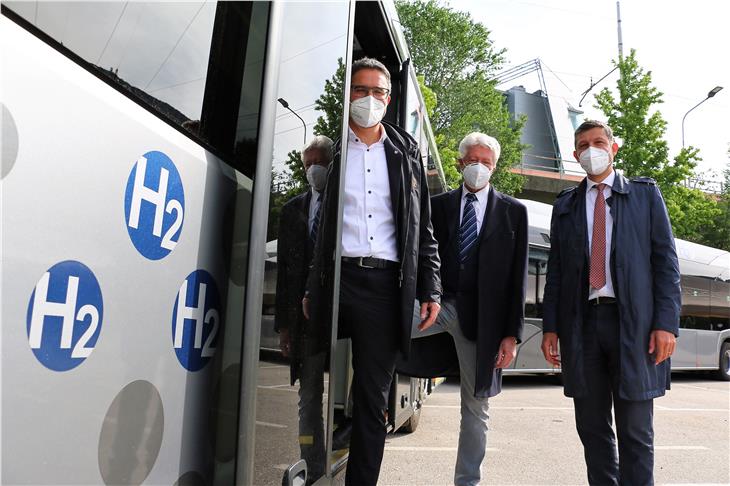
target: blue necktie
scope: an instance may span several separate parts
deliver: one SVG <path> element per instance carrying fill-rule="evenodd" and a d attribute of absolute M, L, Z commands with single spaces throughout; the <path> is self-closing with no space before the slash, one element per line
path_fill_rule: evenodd
<path fill-rule="evenodd" d="M 466 202 L 464 207 L 462 220 L 459 232 L 459 262 L 464 263 L 469 257 L 471 252 L 477 241 L 477 227 L 476 212 L 474 206 L 476 199 L 476 195 L 469 192 L 466 196 Z"/>
<path fill-rule="evenodd" d="M 318 196 L 316 201 L 318 205 L 317 209 L 315 213 L 310 233 L 310 240 L 315 243 L 317 236 L 318 228 L 320 220 L 321 207 L 322 205 L 320 204 L 322 195 L 321 192 Z"/>

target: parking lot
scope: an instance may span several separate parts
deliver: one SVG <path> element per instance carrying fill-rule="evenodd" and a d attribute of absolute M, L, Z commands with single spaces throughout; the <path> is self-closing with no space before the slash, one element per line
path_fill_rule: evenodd
<path fill-rule="evenodd" d="M 575 430 L 572 400 L 563 395 L 562 389 L 553 377 L 525 376 L 505 377 L 503 393 L 490 400 L 490 426 L 486 464 L 482 483 L 491 485 L 512 484 L 570 485 L 587 484 L 581 444 Z M 730 484 L 730 383 L 716 381 L 705 375 L 691 374 L 674 374 L 672 388 L 665 397 L 655 400 L 655 479 L 657 484 Z M 459 386 L 457 381 L 447 381 L 437 387 L 425 402 L 418 429 L 413 434 L 397 434 L 388 436 L 379 485 L 452 485 L 459 425 Z"/>

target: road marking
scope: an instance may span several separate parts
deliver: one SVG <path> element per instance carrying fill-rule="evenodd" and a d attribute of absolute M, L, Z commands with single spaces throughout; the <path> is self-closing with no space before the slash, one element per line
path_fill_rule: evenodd
<path fill-rule="evenodd" d="M 280 424 L 271 423 L 260 421 L 255 421 L 256 425 L 268 427 L 279 428 L 288 428 L 288 426 Z"/>
<path fill-rule="evenodd" d="M 681 446 L 655 446 L 655 450 L 711 450 L 707 447 L 703 446 L 683 446 L 679 445 Z"/>
<path fill-rule="evenodd" d="M 447 447 L 425 446 L 387 446 L 386 444 L 385 451 L 426 451 L 449 452 L 456 452 L 458 447 Z M 486 451 L 496 452 L 500 449 L 487 447 Z"/>
<path fill-rule="evenodd" d="M 560 410 L 573 411 L 573 407 L 546 407 L 524 406 L 490 406 L 488 410 Z M 461 409 L 460 405 L 432 405 L 424 404 L 423 407 L 426 408 L 436 408 L 457 409 Z"/>
<path fill-rule="evenodd" d="M 668 411 L 673 412 L 671 411 L 686 412 L 719 412 L 730 413 L 730 409 L 714 408 L 674 408 L 656 405 L 656 409 L 660 411 Z"/>
<path fill-rule="evenodd" d="M 289 366 L 285 365 L 268 365 L 266 366 L 262 366 L 258 367 L 261 369 L 265 369 L 282 368 L 289 368 Z"/>

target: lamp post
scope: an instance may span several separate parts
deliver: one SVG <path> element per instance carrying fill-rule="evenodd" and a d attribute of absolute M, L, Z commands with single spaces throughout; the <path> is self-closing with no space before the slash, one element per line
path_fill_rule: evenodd
<path fill-rule="evenodd" d="M 715 96 L 719 91 L 724 88 L 720 86 L 717 86 L 708 93 L 706 98 L 705 98 L 685 113 L 685 114 L 682 120 L 682 148 L 686 147 L 685 146 L 685 136 L 684 123 L 686 118 L 689 113 L 706 101 L 711 98 Z"/>
<path fill-rule="evenodd" d="M 303 125 L 304 131 L 304 145 L 306 145 L 306 133 L 307 129 L 306 128 L 306 124 L 302 118 L 292 109 L 290 107 L 288 103 L 285 99 L 281 98 L 278 98 L 278 102 L 285 108 L 287 109 L 298 118 L 299 118 Z"/>

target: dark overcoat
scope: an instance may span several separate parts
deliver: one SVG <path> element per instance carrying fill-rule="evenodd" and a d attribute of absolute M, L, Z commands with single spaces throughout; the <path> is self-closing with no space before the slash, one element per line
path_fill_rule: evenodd
<path fill-rule="evenodd" d="M 521 341 L 524 319 L 525 286 L 527 274 L 528 220 L 526 207 L 517 200 L 490 188 L 482 226 L 479 234 L 477 286 L 474 292 L 456 296 L 460 325 L 465 336 L 477 342 L 477 363 L 474 396 L 485 397 L 496 395 L 501 389 L 501 374 L 494 374 L 494 363 L 501 342 L 505 337 L 512 336 Z M 411 357 L 398 363 L 397 371 L 414 376 L 429 377 L 458 375 L 458 360 L 453 340 L 449 334 L 441 333 L 424 337 L 414 336 Z M 454 258 L 449 258 L 449 252 L 457 251 L 462 192 L 461 188 L 432 197 L 432 221 L 442 263 L 442 273 L 459 271 L 445 266 L 447 262 L 455 262 Z"/>
<path fill-rule="evenodd" d="M 440 302 L 441 288 L 439 273 L 439 257 L 431 223 L 431 210 L 426 175 L 418 144 L 408 133 L 396 126 L 383 122 L 387 137 L 384 142 L 388 171 L 392 206 L 397 232 L 397 244 L 399 265 L 400 351 L 407 356 L 410 347 L 413 306 L 414 300 Z M 329 171 L 323 202 L 322 215 L 307 286 L 312 321 L 321 328 L 329 329 L 332 318 L 332 298 L 334 291 L 335 248 L 337 243 L 338 197 L 341 143 L 335 145 L 335 155 Z"/>
<path fill-rule="evenodd" d="M 678 335 L 679 316 L 681 304 L 680 273 L 669 217 L 660 191 L 651 178 L 628 179 L 617 173 L 612 188 L 612 195 L 607 200 L 613 221 L 610 255 L 611 276 L 618 303 L 620 334 L 620 372 L 619 395 L 626 400 L 644 400 L 662 396 L 669 387 L 671 366 L 669 358 L 657 366 L 648 351 L 650 333 L 657 328 Z M 543 331 L 558 333 L 565 395 L 580 398 L 587 393 L 584 370 L 582 336 L 588 297 L 589 255 L 586 212 L 586 179 L 578 187 L 560 193 L 554 204 L 551 225 L 551 245 L 544 297 Z"/>

